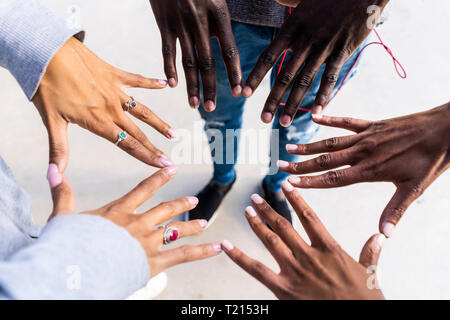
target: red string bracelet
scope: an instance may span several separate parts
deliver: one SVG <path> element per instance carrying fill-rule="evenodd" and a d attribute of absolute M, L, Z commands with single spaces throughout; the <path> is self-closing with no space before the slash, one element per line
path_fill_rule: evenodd
<path fill-rule="evenodd" d="M 399 77 L 403 79 L 407 78 L 407 73 L 405 69 L 398 59 L 395 56 L 392 51 L 383 41 L 376 29 L 373 30 L 379 41 L 370 42 L 363 47 L 358 54 L 354 62 L 349 70 L 345 76 L 342 82 L 338 88 L 335 95 L 328 101 L 330 102 L 336 97 L 345 84 L 349 76 L 357 64 L 363 52 L 367 48 L 372 45 L 379 45 L 383 46 L 388 54 L 392 57 L 394 66 L 397 73 Z M 281 71 L 284 62 L 287 54 L 287 50 L 285 50 L 279 67 L 277 73 L 277 77 Z M 297 109 L 300 110 L 309 112 L 312 110 L 300 107 Z M 292 8 L 289 8 L 289 14 L 293 13 L 292 12 Z M 285 106 L 285 103 L 280 103 L 280 106 Z"/>

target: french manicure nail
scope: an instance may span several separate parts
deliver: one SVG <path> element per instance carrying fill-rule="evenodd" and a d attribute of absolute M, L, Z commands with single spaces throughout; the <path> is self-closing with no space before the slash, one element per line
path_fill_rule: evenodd
<path fill-rule="evenodd" d="M 236 97 L 240 97 L 242 93 L 242 87 L 239 85 L 233 88 L 233 95 Z"/>
<path fill-rule="evenodd" d="M 178 167 L 174 166 L 170 166 L 165 168 L 166 171 L 169 176 L 172 176 L 176 174 L 178 170 Z"/>
<path fill-rule="evenodd" d="M 52 189 L 56 187 L 62 183 L 62 180 L 63 178 L 56 164 L 51 163 L 48 168 L 47 175 L 48 176 L 46 176 L 50 186 Z"/>
<path fill-rule="evenodd" d="M 286 190 L 284 191 L 291 192 L 295 189 L 294 188 L 288 181 L 283 181 L 282 183 L 282 187 Z"/>
<path fill-rule="evenodd" d="M 213 245 L 213 249 L 217 252 L 221 252 L 222 250 L 222 245 L 219 243 Z"/>
<path fill-rule="evenodd" d="M 289 167 L 289 162 L 287 162 L 282 160 L 278 160 L 277 163 L 278 168 L 280 168 L 284 169 Z"/>
<path fill-rule="evenodd" d="M 198 220 L 199 225 L 203 228 L 206 228 L 208 224 L 208 221 L 204 219 L 200 219 L 202 220 Z"/>
<path fill-rule="evenodd" d="M 225 239 L 222 243 L 222 247 L 226 249 L 228 251 L 230 251 L 234 249 L 234 247 L 230 241 L 226 240 Z"/>
<path fill-rule="evenodd" d="M 175 139 L 177 137 L 176 133 L 174 129 L 170 128 L 168 131 L 168 135 L 169 135 L 171 139 Z"/>
<path fill-rule="evenodd" d="M 388 238 L 390 238 L 392 235 L 395 229 L 395 225 L 391 223 L 385 223 L 382 229 L 383 234 Z"/>
<path fill-rule="evenodd" d="M 167 80 L 163 80 L 161 79 L 158 81 L 161 85 L 166 86 L 167 86 L 168 82 Z"/>
<path fill-rule="evenodd" d="M 300 183 L 301 182 L 301 178 L 296 176 L 292 176 L 288 178 L 288 180 L 290 183 L 295 185 Z"/>
<path fill-rule="evenodd" d="M 248 206 L 245 211 L 250 217 L 255 217 L 257 214 L 255 210 L 252 208 L 254 207 Z"/>
<path fill-rule="evenodd" d="M 269 112 L 264 112 L 261 117 L 262 121 L 266 123 L 268 123 L 272 121 L 272 114 Z"/>
<path fill-rule="evenodd" d="M 190 204 L 193 205 L 197 205 L 199 201 L 197 197 L 187 197 Z"/>
<path fill-rule="evenodd" d="M 248 98 L 251 97 L 251 96 L 253 93 L 252 87 L 251 89 L 249 86 L 245 86 L 243 90 L 243 93 L 244 97 Z"/>
<path fill-rule="evenodd" d="M 160 157 L 160 163 L 165 167 L 172 166 L 173 164 L 171 160 L 165 155 L 164 155 Z"/>
<path fill-rule="evenodd" d="M 263 202 L 263 201 L 262 197 L 257 194 L 254 194 L 251 196 L 251 200 L 257 204 L 262 204 Z"/>
<path fill-rule="evenodd" d="M 296 151 L 298 150 L 298 146 L 294 144 L 288 144 L 286 145 L 286 149 L 289 153 L 289 151 Z"/>

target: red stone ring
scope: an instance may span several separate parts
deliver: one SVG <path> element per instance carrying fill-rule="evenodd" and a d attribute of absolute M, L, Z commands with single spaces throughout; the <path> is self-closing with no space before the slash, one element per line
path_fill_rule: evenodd
<path fill-rule="evenodd" d="M 163 242 L 164 245 L 166 245 L 178 239 L 179 233 L 178 229 L 174 227 L 171 227 L 164 225 Z"/>

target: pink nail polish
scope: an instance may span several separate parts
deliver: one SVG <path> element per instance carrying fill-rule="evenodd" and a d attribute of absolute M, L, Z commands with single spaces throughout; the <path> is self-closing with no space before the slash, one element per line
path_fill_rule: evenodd
<path fill-rule="evenodd" d="M 200 220 L 198 220 L 199 225 L 203 228 L 206 228 L 208 224 L 208 221 L 204 219 Z"/>
<path fill-rule="evenodd" d="M 168 135 L 169 135 L 171 139 L 175 139 L 177 136 L 175 130 L 173 130 L 172 128 L 168 130 Z"/>
<path fill-rule="evenodd" d="M 288 192 L 290 192 L 294 191 L 294 187 L 287 181 L 283 181 L 282 184 L 283 189 Z"/>
<path fill-rule="evenodd" d="M 300 183 L 301 182 L 301 178 L 300 177 L 292 176 L 288 178 L 288 180 L 290 183 L 295 185 Z"/>
<path fill-rule="evenodd" d="M 219 244 L 214 244 L 213 247 L 214 251 L 219 252 L 223 251 L 222 250 L 222 245 L 218 243 Z"/>
<path fill-rule="evenodd" d="M 270 123 L 272 120 L 272 114 L 268 112 L 264 112 L 261 117 L 262 121 L 266 123 Z"/>
<path fill-rule="evenodd" d="M 56 187 L 62 183 L 62 178 L 63 178 L 56 164 L 51 163 L 48 168 L 47 175 L 48 176 L 46 176 L 50 186 L 52 189 Z"/>
<path fill-rule="evenodd" d="M 197 197 L 188 197 L 188 200 L 191 205 L 197 205 L 199 201 Z"/>
<path fill-rule="evenodd" d="M 245 86 L 243 90 L 243 93 L 244 97 L 248 98 L 252 96 L 253 92 L 253 91 L 249 86 Z"/>
<path fill-rule="evenodd" d="M 251 197 L 251 199 L 254 203 L 258 204 L 262 204 L 263 202 L 263 201 L 262 197 L 257 194 L 253 194 Z"/>
<path fill-rule="evenodd" d="M 294 144 L 287 144 L 286 146 L 286 150 L 289 152 L 296 151 L 298 150 L 298 146 Z"/>
<path fill-rule="evenodd" d="M 170 78 L 168 81 L 170 87 L 175 87 L 177 85 L 177 81 L 173 78 Z"/>
<path fill-rule="evenodd" d="M 169 158 L 166 156 L 164 155 L 160 157 L 160 163 L 165 167 L 172 166 L 173 164 Z"/>
<path fill-rule="evenodd" d="M 222 247 L 226 249 L 228 251 L 230 251 L 234 249 L 234 247 L 230 241 L 226 240 L 225 239 L 222 243 Z"/>
<path fill-rule="evenodd" d="M 286 126 L 288 126 L 289 125 L 291 121 L 291 117 L 288 115 L 283 115 L 280 119 L 280 121 L 281 125 Z"/>
<path fill-rule="evenodd" d="M 167 80 L 162 80 L 162 79 L 158 81 L 160 85 L 167 86 L 168 82 Z"/>
<path fill-rule="evenodd" d="M 240 97 L 242 93 L 242 87 L 239 85 L 233 88 L 233 95 L 236 97 Z"/>
<path fill-rule="evenodd" d="M 209 100 L 205 103 L 205 107 L 206 111 L 211 112 L 215 110 L 215 103 L 213 101 Z"/>
<path fill-rule="evenodd" d="M 250 217 L 256 217 L 257 213 L 256 212 L 253 208 L 254 207 L 248 206 L 245 211 Z"/>
<path fill-rule="evenodd" d="M 384 235 L 388 238 L 390 238 L 392 235 L 395 229 L 395 225 L 391 223 L 385 223 L 382 229 Z"/>
<path fill-rule="evenodd" d="M 312 114 L 312 118 L 315 119 L 321 119 L 323 117 L 322 114 Z"/>
<path fill-rule="evenodd" d="M 189 103 L 191 107 L 196 109 L 198 108 L 200 103 L 199 102 L 199 98 L 195 96 L 194 96 L 189 99 Z"/>
<path fill-rule="evenodd" d="M 381 248 L 382 248 L 386 239 L 385 235 L 383 234 L 379 234 L 376 239 L 377 245 Z"/>
<path fill-rule="evenodd" d="M 289 167 L 289 162 L 287 162 L 282 160 L 278 160 L 277 163 L 278 168 L 285 169 Z"/>
<path fill-rule="evenodd" d="M 178 170 L 178 167 L 174 166 L 170 166 L 168 167 L 167 167 L 163 170 L 167 170 L 166 171 L 169 176 L 172 176 L 176 174 Z"/>

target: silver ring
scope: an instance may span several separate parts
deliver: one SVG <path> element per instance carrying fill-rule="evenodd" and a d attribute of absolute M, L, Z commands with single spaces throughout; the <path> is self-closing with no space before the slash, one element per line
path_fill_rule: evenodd
<path fill-rule="evenodd" d="M 165 225 L 164 224 L 163 243 L 165 245 L 177 240 L 179 236 L 179 232 L 177 228 L 173 227 L 169 227 Z"/>
<path fill-rule="evenodd" d="M 130 109 L 134 109 L 137 105 L 133 97 L 131 95 L 130 97 L 131 100 L 130 100 L 125 103 L 125 106 L 127 109 L 128 112 Z"/>
<path fill-rule="evenodd" d="M 118 134 L 118 138 L 116 142 L 115 143 L 116 146 L 118 146 L 120 142 L 126 139 L 127 137 L 127 135 L 125 131 L 123 132 L 122 132 Z"/>

